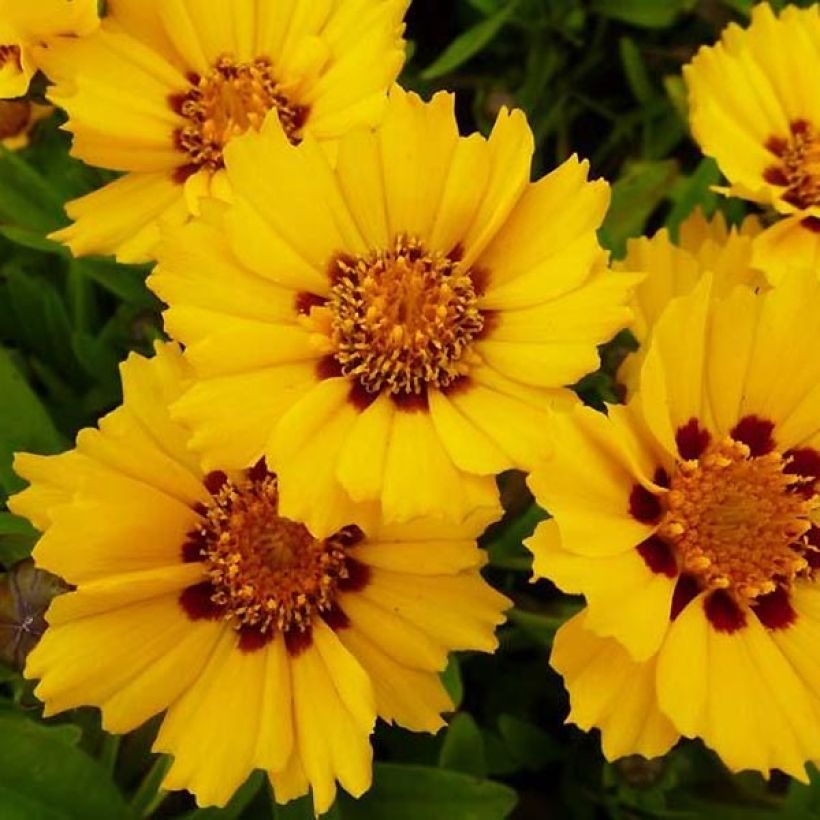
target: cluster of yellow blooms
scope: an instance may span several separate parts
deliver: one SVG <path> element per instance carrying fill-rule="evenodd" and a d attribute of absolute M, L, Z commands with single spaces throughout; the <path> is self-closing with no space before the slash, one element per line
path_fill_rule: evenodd
<path fill-rule="evenodd" d="M 817 7 L 775 13 L 758 5 L 748 31 L 733 25 L 686 68 L 693 132 L 732 183 L 726 191 L 772 207 L 785 218 L 765 229 L 753 218 L 739 230 L 695 214 L 674 244 L 666 232 L 632 242 L 626 259 L 612 266 L 597 237 L 610 192 L 576 157 L 532 183 L 533 136 L 522 112 L 502 110 L 489 137 L 459 135 L 450 93 L 425 101 L 393 84 L 403 64 L 403 0 L 112 0 L 98 24 L 92 0 L 5 1 L 0 39 L 0 93 L 20 96 L 36 66 L 52 80 L 48 98 L 67 112 L 76 156 L 124 176 L 67 207 L 74 224 L 55 235 L 77 254 L 110 253 L 122 261 L 157 261 L 148 284 L 165 304 L 168 336 L 151 360 L 133 354 L 122 366 L 124 402 L 61 456 L 18 455 L 15 469 L 31 484 L 9 503 L 43 532 L 34 559 L 74 587 L 51 604 L 48 630 L 26 665 L 48 714 L 85 704 L 99 706 L 106 730 L 124 733 L 164 711 L 154 749 L 174 757 L 163 787 L 190 789 L 201 804 L 224 804 L 253 768 L 265 769 L 280 803 L 311 791 L 317 813 L 332 805 L 338 784 L 358 796 L 371 781 L 371 733 L 377 716 L 416 731 L 437 731 L 452 705 L 439 677 L 451 650 L 491 650 L 508 601 L 483 581 L 477 536 L 500 515 L 495 476 L 508 468 L 526 471 L 536 499 L 552 515 L 529 540 L 536 574 L 586 598 L 586 608 L 559 630 L 550 659 L 570 690 L 573 723 L 600 729 L 606 756 L 664 754 L 681 736 L 702 738 L 733 770 L 778 768 L 805 780 L 805 762 L 820 760 L 820 358 L 820 14 Z M 566 387 L 598 367 L 597 347 L 630 326 L 642 346 L 622 367 L 627 403 L 594 412 Z"/>

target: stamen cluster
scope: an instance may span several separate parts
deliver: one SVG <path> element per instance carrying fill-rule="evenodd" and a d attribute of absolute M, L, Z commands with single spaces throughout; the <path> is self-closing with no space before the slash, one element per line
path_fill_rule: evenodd
<path fill-rule="evenodd" d="M 259 58 L 242 64 L 226 54 L 218 60 L 213 70 L 203 76 L 191 75 L 189 91 L 171 98 L 172 108 L 188 122 L 176 132 L 176 146 L 187 155 L 187 166 L 192 170 L 207 169 L 213 173 L 224 167 L 223 150 L 231 139 L 252 129 L 259 130 L 268 112 L 276 108 L 280 121 L 291 142 L 299 143 L 309 109 L 291 102 L 281 90 L 275 78 L 271 61 L 266 58 Z"/>
<path fill-rule="evenodd" d="M 771 139 L 767 147 L 780 158 L 782 164 L 768 168 L 764 176 L 770 183 L 787 187 L 783 199 L 799 208 L 806 208 L 820 204 L 820 135 L 811 124 L 803 120 L 791 123 L 791 140 Z"/>
<path fill-rule="evenodd" d="M 342 257 L 335 261 L 334 280 L 328 305 L 332 316 L 332 345 L 343 374 L 356 379 L 368 393 L 374 394 L 384 390 L 394 395 L 419 395 L 429 386 L 446 387 L 469 372 L 471 343 L 483 329 L 485 319 L 478 307 L 478 298 L 471 273 L 456 260 L 440 252 L 429 252 L 418 240 L 399 236 L 392 247 L 356 258 Z"/>
<path fill-rule="evenodd" d="M 817 496 L 800 491 L 809 481 L 788 471 L 790 459 L 775 450 L 753 458 L 748 444 L 728 438 L 710 444 L 699 459 L 681 462 L 662 501 L 666 510 L 658 534 L 673 545 L 682 572 L 695 576 L 701 589 L 727 589 L 738 599 L 748 601 L 775 591 L 780 586 L 789 588 L 793 581 L 810 566 L 805 553 L 812 549 L 805 537 L 811 527 L 810 512 L 819 505 Z"/>
<path fill-rule="evenodd" d="M 208 478 L 213 494 L 213 502 L 203 511 L 201 528 L 192 534 L 212 588 L 210 600 L 237 629 L 252 629 L 264 635 L 275 630 L 284 633 L 309 631 L 314 618 L 332 609 L 339 583 L 349 577 L 346 547 L 362 535 L 356 528 L 347 528 L 324 540 L 315 539 L 304 525 L 279 516 L 277 479 L 271 473 L 254 470 L 244 480 L 231 481 L 221 473 L 212 473 Z"/>

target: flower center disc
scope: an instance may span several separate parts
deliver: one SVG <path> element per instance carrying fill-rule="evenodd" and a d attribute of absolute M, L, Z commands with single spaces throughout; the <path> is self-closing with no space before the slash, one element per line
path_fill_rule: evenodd
<path fill-rule="evenodd" d="M 816 505 L 816 497 L 803 492 L 805 480 L 787 470 L 790 460 L 779 453 L 773 452 L 753 458 L 747 445 L 731 438 L 709 445 L 698 460 L 682 462 L 671 481 L 671 488 L 664 498 L 666 513 L 658 533 L 674 546 L 683 571 L 698 578 L 703 589 L 729 589 L 738 597 L 747 601 L 772 592 L 780 585 L 789 587 L 794 578 L 810 566 L 804 554 L 810 549 L 805 536 L 811 527 L 810 512 Z"/>
<path fill-rule="evenodd" d="M 785 140 L 775 138 L 770 141 L 767 147 L 780 158 L 781 164 L 770 167 L 765 173 L 765 177 L 770 183 L 783 186 L 787 189 L 783 196 L 783 199 L 799 208 L 807 208 L 814 205 L 820 205 L 820 134 L 807 122 L 802 120 L 791 123 L 791 139 Z"/>
<path fill-rule="evenodd" d="M 331 610 L 340 584 L 351 576 L 346 548 L 363 537 L 357 527 L 348 527 L 324 540 L 315 539 L 304 525 L 279 516 L 277 479 L 270 473 L 256 475 L 251 471 L 246 479 L 234 483 L 221 473 L 211 473 L 206 480 L 214 500 L 204 513 L 202 527 L 190 535 L 196 550 L 195 560 L 202 560 L 211 586 L 210 601 L 239 630 L 252 630 L 264 635 L 276 630 L 286 633 L 309 631 L 314 618 Z"/>
<path fill-rule="evenodd" d="M 439 252 L 428 252 L 417 240 L 398 238 L 392 248 L 356 258 L 343 257 L 336 260 L 329 306 L 332 316 L 332 342 L 337 360 L 344 375 L 357 379 L 369 394 L 385 390 L 392 394 L 420 395 L 427 386 L 445 387 L 468 372 L 470 343 L 483 330 L 484 318 L 479 309 L 475 286 L 469 271 L 462 270 L 457 261 Z"/>
<path fill-rule="evenodd" d="M 291 142 L 299 143 L 308 112 L 306 107 L 292 103 L 279 87 L 273 75 L 272 63 L 266 58 L 258 58 L 251 62 L 239 63 L 229 56 L 223 56 L 218 60 L 214 69 L 204 76 L 191 75 L 189 91 L 171 98 L 172 108 L 188 122 L 176 132 L 176 146 L 187 155 L 189 165 L 195 170 L 203 168 L 214 172 L 224 167 L 223 150 L 232 139 L 252 129 L 259 130 L 269 110 L 277 109 L 282 126 Z"/>

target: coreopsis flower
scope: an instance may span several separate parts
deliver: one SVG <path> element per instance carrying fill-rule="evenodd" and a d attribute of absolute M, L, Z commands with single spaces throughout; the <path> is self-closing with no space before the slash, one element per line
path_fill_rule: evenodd
<path fill-rule="evenodd" d="M 626 358 L 619 371 L 619 378 L 630 393 L 635 389 L 644 355 L 653 327 L 671 299 L 689 293 L 707 272 L 713 274 L 713 294 L 723 295 L 739 284 L 755 287 L 766 287 L 766 276 L 754 267 L 755 239 L 761 232 L 760 222 L 753 216 L 747 217 L 739 228 L 728 227 L 725 218 L 719 212 L 710 219 L 705 218 L 700 209 L 696 209 L 680 226 L 677 242 L 673 242 L 667 229 L 663 228 L 651 237 L 644 237 L 628 240 L 626 257 L 612 267 L 616 270 L 644 273 L 646 278 L 636 287 L 631 305 L 634 313 L 634 321 L 630 329 L 640 345 L 639 350 Z"/>
<path fill-rule="evenodd" d="M 716 46 L 701 48 L 694 60 L 683 70 L 689 91 L 691 128 L 705 154 L 715 159 L 730 183 L 727 192 L 773 208 L 785 217 L 763 233 L 757 245 L 760 255 L 755 261 L 773 277 L 782 278 L 790 269 L 811 267 L 820 257 L 820 108 L 813 78 L 820 69 L 820 7 L 816 5 L 803 9 L 789 5 L 777 16 L 766 2 L 755 6 L 748 30 L 731 23 Z"/>
<path fill-rule="evenodd" d="M 0 99 L 0 143 L 7 149 L 16 151 L 26 147 L 30 141 L 30 135 L 37 123 L 51 116 L 54 110 L 51 106 L 41 105 L 26 99 L 8 100 Z"/>
<path fill-rule="evenodd" d="M 459 136 L 451 94 L 439 93 L 428 103 L 395 87 L 382 126 L 342 137 L 334 167 L 311 138 L 294 147 L 274 119 L 260 132 L 234 142 L 226 151 L 226 172 L 235 196 L 232 205 L 204 207 L 204 217 L 170 236 L 159 249 L 159 265 L 148 283 L 170 306 L 164 317 L 170 334 L 184 342 L 199 379 L 173 411 L 195 428 L 191 445 L 203 452 L 207 465 L 228 459 L 238 468 L 264 455 L 280 477 L 284 512 L 324 534 L 346 519 L 350 502 L 381 502 L 387 521 L 429 515 L 459 519 L 497 495 L 493 475 L 510 468 L 528 468 L 543 446 L 548 426 L 547 403 L 570 395 L 562 388 L 598 366 L 597 346 L 629 321 L 625 302 L 636 278 L 607 271 L 596 233 L 608 204 L 608 185 L 587 180 L 588 165 L 573 158 L 534 185 L 529 182 L 533 140 L 523 113 L 502 111 L 489 139 Z"/>
<path fill-rule="evenodd" d="M 0 0 L 0 100 L 21 97 L 26 94 L 31 78 L 39 67 L 35 47 L 59 37 L 88 35 L 99 25 L 98 13 L 98 0 Z"/>
<path fill-rule="evenodd" d="M 111 0 L 99 32 L 79 42 L 59 41 L 41 55 L 54 84 L 48 95 L 71 116 L 66 127 L 74 134 L 73 154 L 93 165 L 126 173 L 124 177 L 66 206 L 74 224 L 54 235 L 78 254 L 115 254 L 122 262 L 148 261 L 159 235 L 158 222 L 182 223 L 196 210 L 201 195 L 230 196 L 225 186 L 223 151 L 235 136 L 259 127 L 268 113 L 275 110 L 290 140 L 297 143 L 307 134 L 328 145 L 354 125 L 374 124 L 384 106 L 385 93 L 405 61 L 402 18 L 409 0 L 297 0 L 285 4 L 262 0 L 171 0 Z"/>
<path fill-rule="evenodd" d="M 610 406 L 607 416 L 581 406 L 557 421 L 554 453 L 529 478 L 539 503 L 554 515 L 528 542 L 535 555 L 535 573 L 587 598 L 587 610 L 560 632 L 552 662 L 566 675 L 575 718 L 583 726 L 601 726 L 608 754 L 659 754 L 680 735 L 702 738 L 731 769 L 780 770 L 806 780 L 804 762 L 820 758 L 820 465 L 820 283 L 813 272 L 797 272 L 764 294 L 741 286 L 723 298 L 714 297 L 708 275 L 687 295 L 671 301 L 656 324 L 641 373 L 639 390 L 627 406 Z"/>
<path fill-rule="evenodd" d="M 371 777 L 370 735 L 376 715 L 418 731 L 436 731 L 442 724 L 441 713 L 454 708 L 438 677 L 452 648 L 491 651 L 497 645 L 493 633 L 508 602 L 480 578 L 483 556 L 474 539 L 499 510 L 475 510 L 469 520 L 457 526 L 427 520 L 391 527 L 366 514 L 324 538 L 314 537 L 304 525 L 280 516 L 277 478 L 261 461 L 247 470 L 203 471 L 187 446 L 187 433 L 168 417 L 168 402 L 175 400 L 190 377 L 177 347 L 159 344 L 153 360 L 132 355 L 122 367 L 125 401 L 95 428 L 81 431 L 74 450 L 57 456 L 18 455 L 15 467 L 31 486 L 10 500 L 10 507 L 44 532 L 33 553 L 38 565 L 63 578 L 76 589 L 53 600 L 45 618 L 50 626 L 27 660 L 26 676 L 41 679 L 35 691 L 49 715 L 85 704 L 100 707 L 106 730 L 127 733 L 155 714 L 166 712 L 153 749 L 174 756 L 163 788 L 192 790 L 201 804 L 224 804 L 254 768 L 267 770 L 280 803 L 312 790 L 316 812 L 328 810 L 339 784 L 356 796 L 368 788 Z"/>

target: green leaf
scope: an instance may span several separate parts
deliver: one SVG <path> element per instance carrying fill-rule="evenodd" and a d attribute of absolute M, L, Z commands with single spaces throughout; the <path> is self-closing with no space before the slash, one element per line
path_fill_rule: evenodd
<path fill-rule="evenodd" d="M 464 32 L 455 39 L 436 60 L 421 73 L 422 79 L 431 80 L 442 76 L 457 68 L 483 49 L 496 35 L 510 18 L 518 4 L 518 0 L 508 0 L 505 6 L 486 19 Z"/>
<path fill-rule="evenodd" d="M 255 771 L 237 791 L 225 807 L 218 809 L 212 807 L 197 809 L 184 815 L 180 820 L 236 820 L 253 800 L 266 778 L 265 772 Z"/>
<path fill-rule="evenodd" d="M 145 282 L 147 270 L 144 266 L 130 266 L 118 264 L 110 260 L 99 258 L 88 258 L 80 260 L 73 260 L 72 264 L 75 269 L 115 296 L 130 304 L 146 307 L 157 307 L 159 303 L 146 287 Z"/>
<path fill-rule="evenodd" d="M 453 702 L 454 709 L 457 709 L 461 704 L 464 694 L 464 690 L 459 659 L 455 654 L 451 654 L 449 658 L 447 667 L 441 675 L 442 682 Z"/>
<path fill-rule="evenodd" d="M 273 820 L 315 820 L 315 814 L 311 797 L 312 796 L 308 795 L 283 805 L 276 804 L 271 796 L 272 808 L 272 816 Z M 327 818 L 335 812 L 335 805 L 328 814 L 322 815 L 323 818 Z"/>
<path fill-rule="evenodd" d="M 679 173 L 677 162 L 673 159 L 654 162 L 643 161 L 632 163 L 612 188 L 612 199 L 609 212 L 600 231 L 601 242 L 617 256 L 623 256 L 627 239 L 642 233 L 649 218 L 655 210 L 667 196 Z"/>
<path fill-rule="evenodd" d="M 24 486 L 11 469 L 12 456 L 15 452 L 23 450 L 41 453 L 52 453 L 63 449 L 63 441 L 44 406 L 15 365 L 9 352 L 0 347 L 0 429 L 0 484 L 8 494 Z"/>
<path fill-rule="evenodd" d="M 445 769 L 462 772 L 480 777 L 486 777 L 488 773 L 482 734 L 473 717 L 467 713 L 458 713 L 451 721 L 443 741 L 439 759 L 439 766 Z"/>
<path fill-rule="evenodd" d="M 38 231 L 45 234 L 61 226 L 65 221 L 61 199 L 56 194 L 52 185 L 18 154 L 0 146 L 0 221 L 13 225 Z"/>
<path fill-rule="evenodd" d="M 520 628 L 539 644 L 550 645 L 558 628 L 562 626 L 565 621 L 580 609 L 580 605 L 577 600 L 566 599 L 561 602 L 557 612 L 535 612 L 514 608 L 507 613 L 509 622 Z"/>
<path fill-rule="evenodd" d="M 79 749 L 65 742 L 66 733 L 36 723 L 26 718 L 4 713 L 0 716 L 0 798 L 3 820 L 127 820 L 133 816 L 119 791 L 99 764 Z"/>
<path fill-rule="evenodd" d="M 692 10 L 696 4 L 696 0 L 592 0 L 591 7 L 593 11 L 604 16 L 634 25 L 647 28 L 666 28 L 673 24 L 682 13 Z"/>
<path fill-rule="evenodd" d="M 339 802 L 344 820 L 448 820 L 502 820 L 508 817 L 516 805 L 517 797 L 513 790 L 501 784 L 456 772 L 419 766 L 391 764 L 375 764 L 374 769 L 374 781 L 372 789 L 357 801 L 343 794 Z"/>
<path fill-rule="evenodd" d="M 45 278 L 32 276 L 28 271 L 15 266 L 8 270 L 6 275 L 9 297 L 26 347 L 34 351 L 45 361 L 66 376 L 78 375 L 78 366 L 68 341 L 73 331 L 64 302 L 53 286 Z"/>
<path fill-rule="evenodd" d="M 546 765 L 562 758 L 563 754 L 560 744 L 549 734 L 533 724 L 511 715 L 500 715 L 498 722 L 499 731 L 510 752 L 521 767 L 533 770 L 541 769 Z"/>
<path fill-rule="evenodd" d="M 8 512 L 0 512 L 0 564 L 9 567 L 28 557 L 32 550 L 34 545 L 39 537 L 39 533 L 35 530 L 27 520 L 13 515 Z"/>
<path fill-rule="evenodd" d="M 704 158 L 699 164 L 693 174 L 680 180 L 673 197 L 674 203 L 665 223 L 675 239 L 681 224 L 697 207 L 701 207 L 705 214 L 711 214 L 715 209 L 719 196 L 710 189 L 721 182 L 722 176 L 716 162 L 710 158 Z"/>
<path fill-rule="evenodd" d="M 633 95 L 639 103 L 646 104 L 655 96 L 652 84 L 639 50 L 633 39 L 625 36 L 620 39 L 619 48 L 623 69 Z"/>
<path fill-rule="evenodd" d="M 484 545 L 488 553 L 491 564 L 500 568 L 521 571 L 530 571 L 532 563 L 532 555 L 523 545 L 523 540 L 531 536 L 538 523 L 549 517 L 537 504 L 533 503 L 519 516 L 492 533 L 489 539 Z"/>

